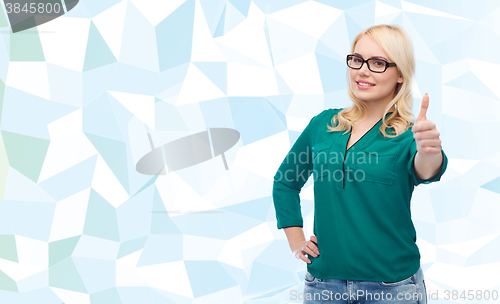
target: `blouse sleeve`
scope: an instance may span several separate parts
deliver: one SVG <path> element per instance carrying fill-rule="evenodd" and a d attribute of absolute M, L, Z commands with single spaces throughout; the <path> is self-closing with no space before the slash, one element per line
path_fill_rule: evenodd
<path fill-rule="evenodd" d="M 314 133 L 312 125 L 318 115 L 313 117 L 297 139 L 281 164 L 274 177 L 273 189 L 272 192 L 274 205 L 276 213 L 277 223 L 278 229 L 294 226 L 303 227 L 303 220 L 301 212 L 300 199 L 299 194 L 303 186 L 307 181 L 312 172 L 313 167 L 312 152 L 312 140 Z"/>
<path fill-rule="evenodd" d="M 414 185 L 417 186 L 420 184 L 428 184 L 433 182 L 440 181 L 441 177 L 444 173 L 445 172 L 447 167 L 448 159 L 444 151 L 441 146 L 441 150 L 443 157 L 443 159 L 441 167 L 438 173 L 433 177 L 429 179 L 425 180 L 424 180 L 417 178 L 414 165 L 415 157 L 415 156 L 417 152 L 417 145 L 415 140 L 414 137 L 412 143 L 411 141 L 410 152 L 410 157 L 407 168 L 409 173 L 413 180 Z"/>

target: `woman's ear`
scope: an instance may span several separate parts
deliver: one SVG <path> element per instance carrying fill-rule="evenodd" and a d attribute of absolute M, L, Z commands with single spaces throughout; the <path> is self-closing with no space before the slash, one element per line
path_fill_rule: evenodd
<path fill-rule="evenodd" d="M 396 82 L 400 83 L 403 83 L 403 79 L 404 81 L 403 76 L 400 72 L 399 78 L 398 76 L 398 81 Z"/>

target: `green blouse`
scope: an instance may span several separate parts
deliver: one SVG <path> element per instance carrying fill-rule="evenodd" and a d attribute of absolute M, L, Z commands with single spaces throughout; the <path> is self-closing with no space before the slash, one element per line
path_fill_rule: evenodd
<path fill-rule="evenodd" d="M 300 135 L 283 161 L 274 177 L 273 197 L 278 229 L 294 226 L 303 227 L 299 193 L 312 173 L 314 182 L 314 234 L 317 238 L 320 255 L 316 258 L 309 256 L 312 264 L 307 264 L 308 271 L 315 277 L 322 279 L 333 279 L 394 282 L 402 280 L 414 274 L 420 268 L 420 254 L 416 243 L 416 233 L 411 217 L 410 203 L 414 187 L 422 183 L 426 184 L 440 180 L 447 167 L 448 158 L 442 149 L 443 161 L 439 173 L 431 179 L 425 180 L 418 179 L 415 174 L 413 161 L 417 150 L 411 127 L 402 134 L 394 138 L 385 138 L 378 130 L 382 123 L 382 118 L 345 152 L 351 132 L 327 132 L 327 124 L 331 125 L 332 117 L 344 108 L 327 109 L 312 118 L 307 126 Z"/>

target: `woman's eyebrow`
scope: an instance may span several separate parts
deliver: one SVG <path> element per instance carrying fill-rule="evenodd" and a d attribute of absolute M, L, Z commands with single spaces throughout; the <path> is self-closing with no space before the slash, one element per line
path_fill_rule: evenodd
<path fill-rule="evenodd" d="M 369 58 L 376 58 L 383 59 L 387 61 L 389 61 L 388 59 L 382 56 L 374 56 Z M 356 55 L 361 57 L 364 58 L 363 56 L 358 53 L 354 53 L 353 55 Z"/>

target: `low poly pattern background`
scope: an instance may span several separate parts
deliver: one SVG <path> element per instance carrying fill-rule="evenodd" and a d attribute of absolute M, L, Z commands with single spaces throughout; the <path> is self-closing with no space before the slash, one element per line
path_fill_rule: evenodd
<path fill-rule="evenodd" d="M 0 9 L 0 304 L 47 304 L 286 303 L 300 303 L 306 264 L 292 256 L 284 232 L 277 229 L 272 197 L 272 178 L 289 149 L 311 118 L 325 109 L 350 106 L 347 94 L 345 57 L 355 36 L 364 28 L 379 23 L 399 24 L 406 29 L 413 41 L 416 54 L 413 113 L 418 114 L 422 96 L 428 92 L 431 101 L 426 117 L 435 123 L 450 163 L 441 181 L 416 187 L 413 194 L 412 211 L 428 293 L 440 293 L 431 303 L 495 303 L 490 299 L 444 299 L 446 291 L 500 291 L 500 186 L 500 73 L 500 1 L 381 0 L 377 1 L 229 0 L 84 0 L 60 18 L 21 32 L 11 33 L 3 0 Z M 211 128 L 232 128 L 240 133 L 239 141 L 224 153 L 230 170 L 226 170 L 221 155 L 183 169 L 156 175 L 144 175 L 136 171 L 136 163 L 154 148 Z M 306 238 L 313 233 L 313 193 L 310 179 L 301 192 Z"/>

